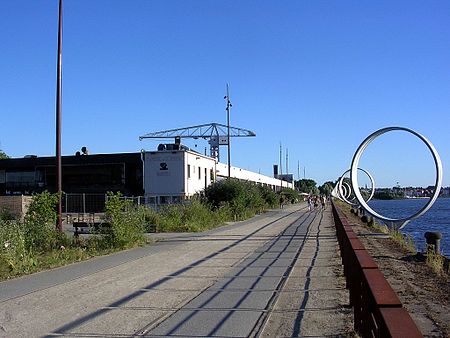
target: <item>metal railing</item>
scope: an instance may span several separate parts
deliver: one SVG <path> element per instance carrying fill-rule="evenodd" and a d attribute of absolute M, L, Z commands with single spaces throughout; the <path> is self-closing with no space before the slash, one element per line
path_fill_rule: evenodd
<path fill-rule="evenodd" d="M 62 201 L 62 205 L 63 213 L 77 213 L 81 214 L 104 213 L 107 199 L 107 194 L 72 193 L 63 194 Z M 123 196 L 122 199 L 129 201 L 134 205 L 144 205 L 155 210 L 156 210 L 162 205 L 184 203 L 188 203 L 188 200 L 183 200 L 179 197 L 169 196 Z"/>
<path fill-rule="evenodd" d="M 106 194 L 87 194 L 83 193 L 79 194 L 69 193 L 71 194 L 63 194 L 62 199 L 62 207 L 64 213 L 80 213 L 84 214 L 95 213 L 101 213 L 105 211 Z"/>

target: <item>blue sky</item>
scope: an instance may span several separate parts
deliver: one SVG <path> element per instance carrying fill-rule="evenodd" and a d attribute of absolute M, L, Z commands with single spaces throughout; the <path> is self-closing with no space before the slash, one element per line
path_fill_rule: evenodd
<path fill-rule="evenodd" d="M 226 83 L 230 83 L 232 100 L 231 125 L 255 131 L 258 137 L 232 139 L 232 165 L 271 175 L 273 163 L 279 163 L 279 147 L 282 142 L 284 168 L 286 147 L 289 149 L 289 169 L 297 176 L 299 162 L 301 174 L 320 183 L 338 178 L 349 167 L 354 152 L 362 140 L 377 129 L 388 126 L 401 126 L 411 128 L 426 136 L 439 151 L 445 169 L 450 165 L 450 1 L 243 1 L 64 0 L 63 85 L 63 122 L 62 151 L 64 155 L 72 154 L 86 145 L 92 153 L 129 152 L 155 149 L 159 141 L 139 141 L 138 137 L 149 132 L 213 122 L 226 123 L 224 94 Z M 29 154 L 53 155 L 55 151 L 55 101 L 57 22 L 57 0 L 0 0 L 0 148 L 14 158 Z M 372 173 L 378 186 L 407 185 L 428 185 L 434 182 L 434 170 L 429 153 L 421 143 L 405 133 L 394 133 L 376 140 L 369 148 L 361 164 Z M 203 141 L 185 141 L 188 145 L 202 152 L 208 145 Z M 444 185 L 450 185 L 449 176 L 444 172 Z M 222 148 L 222 160 L 226 161 L 226 149 Z"/>

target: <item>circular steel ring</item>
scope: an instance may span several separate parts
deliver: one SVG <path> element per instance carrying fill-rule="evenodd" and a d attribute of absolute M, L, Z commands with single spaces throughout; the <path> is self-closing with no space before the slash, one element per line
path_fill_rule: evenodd
<path fill-rule="evenodd" d="M 438 153 L 430 141 L 429 141 L 422 135 L 410 129 L 402 127 L 388 127 L 386 128 L 382 128 L 368 136 L 360 145 L 354 155 L 352 162 L 350 174 L 352 185 L 355 188 L 354 191 L 356 198 L 362 207 L 371 215 L 379 219 L 387 222 L 402 223 L 406 223 L 421 216 L 430 209 L 438 197 L 441 189 L 442 179 L 442 165 L 440 157 Z M 359 188 L 357 177 L 357 170 L 360 159 L 364 151 L 370 143 L 378 137 L 390 131 L 404 131 L 414 135 L 424 142 L 432 154 L 434 160 L 436 172 L 435 189 L 431 198 L 418 212 L 409 217 L 396 219 L 383 216 L 375 211 L 364 201 Z"/>
<path fill-rule="evenodd" d="M 352 202 L 347 199 L 350 198 L 350 197 L 352 193 L 352 189 L 350 185 L 346 182 L 343 182 L 343 180 L 345 173 L 344 174 L 339 181 L 339 188 L 341 192 L 341 196 L 344 201 L 348 204 L 353 204 Z"/>
<path fill-rule="evenodd" d="M 341 195 L 338 188 L 338 184 L 336 184 L 331 193 L 332 196 L 339 199 L 339 200 L 343 201 L 343 198 L 342 200 Z"/>
<path fill-rule="evenodd" d="M 340 185 L 338 187 L 339 196 L 342 198 L 346 198 L 344 197 L 347 196 L 348 192 L 347 193 L 348 189 L 346 186 Z"/>
<path fill-rule="evenodd" d="M 346 183 L 348 182 L 343 182 L 342 186 L 346 188 L 346 194 L 344 195 L 347 199 L 351 197 L 352 193 L 352 189 L 350 185 L 350 184 Z"/>
<path fill-rule="evenodd" d="M 345 199 L 349 200 L 352 195 L 352 190 L 351 186 L 347 182 L 343 182 L 342 186 L 346 188 L 346 194 L 344 195 Z"/>
<path fill-rule="evenodd" d="M 344 186 L 342 185 L 345 184 L 349 187 L 350 192 L 349 192 L 348 196 L 345 196 L 341 195 L 342 199 L 347 203 L 351 205 L 355 205 L 358 203 L 353 203 L 356 197 L 353 197 L 350 201 L 346 199 L 348 199 L 351 195 L 351 191 L 353 190 L 354 191 L 353 187 L 350 187 L 347 182 L 343 182 L 344 176 L 352 170 L 348 168 L 348 170 L 344 172 L 340 179 L 338 183 L 338 187 L 340 188 Z M 360 168 L 357 169 L 360 170 L 366 174 L 369 178 L 371 182 L 371 193 L 369 197 L 366 201 L 367 202 L 371 200 L 374 195 L 375 191 L 375 183 L 373 177 L 367 170 Z M 338 190 L 340 192 L 339 188 Z"/>

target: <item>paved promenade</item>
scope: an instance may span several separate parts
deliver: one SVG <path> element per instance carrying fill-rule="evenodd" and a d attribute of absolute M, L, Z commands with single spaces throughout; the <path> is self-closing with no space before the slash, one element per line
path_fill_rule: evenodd
<path fill-rule="evenodd" d="M 316 337 L 345 335 L 352 330 L 352 311 L 347 307 L 348 297 L 342 272 L 334 227 L 330 210 L 308 212 L 304 203 L 264 214 L 247 221 L 238 223 L 200 234 L 163 235 L 166 239 L 153 245 L 108 256 L 10 281 L 0 283 L 0 337 L 133 337 L 137 336 L 160 337 L 241 337 L 258 336 L 271 337 L 312 336 Z"/>

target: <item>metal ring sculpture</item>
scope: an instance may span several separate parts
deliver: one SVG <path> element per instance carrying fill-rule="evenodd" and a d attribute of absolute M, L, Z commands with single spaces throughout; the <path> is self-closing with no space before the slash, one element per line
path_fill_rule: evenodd
<path fill-rule="evenodd" d="M 346 199 L 350 198 L 351 194 L 352 194 L 352 190 L 350 186 L 347 182 L 344 182 L 340 184 L 340 178 L 339 178 L 332 192 L 332 196 L 337 198 L 349 204 L 350 202 Z"/>
<path fill-rule="evenodd" d="M 340 196 L 345 200 L 351 197 L 352 191 L 351 187 L 350 186 L 347 182 L 343 182 L 343 183 L 339 185 L 339 188 Z"/>
<path fill-rule="evenodd" d="M 419 217 L 429 210 L 438 197 L 441 189 L 442 179 L 442 165 L 440 157 L 433 145 L 422 135 L 410 129 L 402 127 L 386 127 L 388 128 L 383 128 L 369 135 L 360 145 L 354 155 L 351 166 L 350 173 L 351 182 L 355 196 L 360 205 L 371 215 L 383 221 L 400 224 L 399 230 L 401 229 L 410 221 Z M 432 196 L 428 202 L 417 212 L 411 216 L 404 218 L 392 218 L 386 217 L 378 213 L 371 208 L 369 206 L 363 198 L 359 188 L 357 175 L 358 165 L 361 157 L 364 151 L 370 143 L 378 137 L 390 131 L 404 131 L 413 134 L 423 141 L 432 154 L 434 160 L 436 172 L 435 188 Z"/>
<path fill-rule="evenodd" d="M 354 203 L 352 203 L 355 199 L 354 194 L 352 198 L 352 194 L 353 192 L 352 188 L 349 183 L 341 181 L 342 177 L 341 178 L 338 185 L 341 198 L 348 204 L 352 205 Z"/>
<path fill-rule="evenodd" d="M 359 204 L 357 203 L 352 202 L 354 201 L 356 197 L 353 197 L 350 201 L 349 199 L 354 191 L 355 189 L 346 182 L 343 181 L 346 174 L 350 172 L 351 170 L 352 169 L 348 169 L 348 170 L 344 172 L 339 180 L 338 185 L 338 192 L 343 201 L 351 205 L 355 205 Z M 367 202 L 371 200 L 374 195 L 375 191 L 375 184 L 374 180 L 372 176 L 368 171 L 361 168 L 357 168 L 357 170 L 359 170 L 363 172 L 369 177 L 371 184 L 371 191 L 370 195 L 367 200 L 364 200 Z M 342 191 L 345 186 L 348 188 L 346 193 L 342 193 Z"/>

